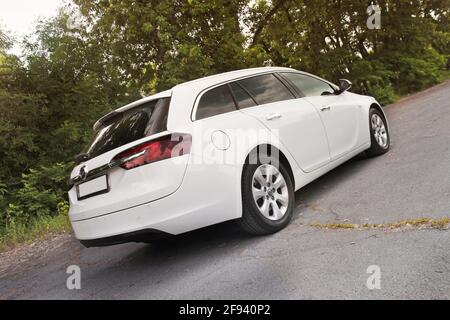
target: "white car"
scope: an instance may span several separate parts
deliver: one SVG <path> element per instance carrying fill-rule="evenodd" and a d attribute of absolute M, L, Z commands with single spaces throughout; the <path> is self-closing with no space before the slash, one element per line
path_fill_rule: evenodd
<path fill-rule="evenodd" d="M 211 76 L 180 84 L 171 89 L 137 101 L 116 110 L 99 119 L 94 126 L 96 133 L 94 140 L 84 153 L 77 157 L 78 164 L 71 173 L 69 194 L 70 204 L 69 214 L 75 235 L 85 246 L 99 246 L 134 241 L 146 242 L 164 235 L 174 235 L 236 218 L 245 230 L 254 234 L 267 234 L 279 231 L 289 223 L 293 215 L 295 191 L 363 151 L 372 156 L 386 153 L 390 147 L 389 131 L 386 117 L 380 105 L 374 98 L 347 92 L 352 83 L 343 79 L 338 86 L 316 76 L 288 68 L 266 67 L 235 71 Z"/>

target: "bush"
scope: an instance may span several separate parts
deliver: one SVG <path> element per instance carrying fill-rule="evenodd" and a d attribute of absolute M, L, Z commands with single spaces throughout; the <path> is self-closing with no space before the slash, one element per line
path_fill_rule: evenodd
<path fill-rule="evenodd" d="M 379 103 L 384 106 L 393 102 L 398 98 L 398 95 L 395 93 L 393 88 L 391 84 L 390 83 L 385 86 L 381 86 L 377 85 L 371 87 L 370 90 L 370 95 L 371 95 L 376 98 Z"/>
<path fill-rule="evenodd" d="M 354 62 L 348 78 L 353 80 L 354 92 L 367 95 L 373 96 L 383 105 L 391 103 L 396 99 L 396 95 L 392 86 L 392 81 L 397 78 L 397 73 L 388 69 L 383 62 L 377 59 L 367 60 L 360 59 Z"/>
<path fill-rule="evenodd" d="M 58 210 L 58 214 L 53 217 L 43 217 L 32 220 L 26 223 L 21 222 L 11 219 L 9 224 L 5 226 L 0 226 L 0 250 L 3 250 L 12 247 L 18 243 L 34 241 L 37 238 L 45 238 L 52 235 L 52 234 L 70 231 L 71 229 L 68 213 L 68 205 L 67 201 L 62 201 L 57 204 Z"/>
<path fill-rule="evenodd" d="M 9 202 L 2 218 L 2 224 L 8 226 L 14 224 L 27 224 L 37 219 L 45 217 L 51 217 L 67 211 L 63 204 L 66 196 L 67 189 L 66 184 L 69 168 L 73 165 L 70 163 L 59 163 L 49 166 L 41 166 L 36 169 L 30 169 L 28 173 L 22 175 L 21 186 L 16 193 L 8 198 Z"/>
<path fill-rule="evenodd" d="M 28 173 L 22 175 L 19 188 L 17 192 L 9 191 L 5 184 L 0 182 L 0 250 L 20 242 L 29 241 L 33 240 L 38 237 L 42 237 L 52 233 L 70 230 L 70 224 L 68 216 L 69 205 L 66 199 L 66 181 L 71 163 L 59 163 L 49 166 L 41 166 L 35 169 L 30 169 Z"/>
<path fill-rule="evenodd" d="M 441 77 L 442 72 L 445 68 L 446 61 L 446 57 L 438 53 L 437 51 L 430 47 L 424 51 L 422 55 L 418 56 L 406 56 L 401 53 L 394 54 L 386 60 L 386 65 L 393 70 L 397 70 L 398 78 L 393 81 L 393 84 L 399 94 L 405 94 L 412 93 L 431 86 L 438 83 Z"/>

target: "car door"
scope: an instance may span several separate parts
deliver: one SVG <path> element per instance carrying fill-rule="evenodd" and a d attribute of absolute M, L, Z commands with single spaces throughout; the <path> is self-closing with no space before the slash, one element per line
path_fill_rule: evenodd
<path fill-rule="evenodd" d="M 305 74 L 299 73 L 288 72 L 280 74 L 290 81 L 305 97 L 316 108 L 325 127 L 327 134 L 330 150 L 331 159 L 334 160 L 358 148 L 359 126 L 361 107 L 351 98 L 351 94 L 346 92 L 338 95 L 334 93 L 335 89 L 332 85 L 318 78 Z"/>
<path fill-rule="evenodd" d="M 240 80 L 230 84 L 235 99 L 241 111 L 256 118 L 266 126 L 279 140 L 289 151 L 301 169 L 306 172 L 310 172 L 330 162 L 330 155 L 325 130 L 317 110 L 309 102 L 302 98 L 296 98 L 290 90 L 273 74 L 264 74 Z"/>

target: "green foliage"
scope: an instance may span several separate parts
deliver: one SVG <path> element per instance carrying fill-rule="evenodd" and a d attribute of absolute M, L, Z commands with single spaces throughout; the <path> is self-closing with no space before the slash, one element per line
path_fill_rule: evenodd
<path fill-rule="evenodd" d="M 91 28 L 90 38 L 98 43 L 110 56 L 110 63 L 120 70 L 124 70 L 122 81 L 127 82 L 132 81 L 149 93 L 168 88 L 178 83 L 207 75 L 244 67 L 243 56 L 245 37 L 242 32 L 240 24 L 240 16 L 248 6 L 248 1 L 232 0 L 227 1 L 215 0 L 175 1 L 161 0 L 138 1 L 128 0 L 108 2 L 102 1 L 75 0 Z"/>
<path fill-rule="evenodd" d="M 8 193 L 6 184 L 5 184 L 0 181 L 0 218 L 2 215 L 2 213 L 4 213 L 6 209 L 7 206 L 6 197 Z"/>
<path fill-rule="evenodd" d="M 4 225 L 8 225 L 20 223 L 25 224 L 40 218 L 53 216 L 59 213 L 63 209 L 58 207 L 60 202 L 65 198 L 65 194 L 67 190 L 66 185 L 68 170 L 74 163 L 57 163 L 51 166 L 41 166 L 36 169 L 29 169 L 28 173 L 24 173 L 21 180 L 20 187 L 11 198 L 11 201 L 6 209 L 4 217 L 1 217 Z"/>
<path fill-rule="evenodd" d="M 100 41 L 100 45 L 111 55 L 111 64 L 123 72 L 124 82 L 131 77 L 140 89 L 149 93 L 169 88 L 177 83 L 213 73 L 248 67 L 267 65 L 289 66 L 320 75 L 333 81 L 345 77 L 357 83 L 354 88 L 357 92 L 374 95 L 383 103 L 392 102 L 398 94 L 406 94 L 429 86 L 439 81 L 448 59 L 450 41 L 448 0 L 431 2 L 421 0 L 407 1 L 378 1 L 382 11 L 382 29 L 370 30 L 366 27 L 368 2 L 347 0 L 337 1 L 320 0 L 284 1 L 246 1 L 240 0 L 218 1 L 163 1 L 155 0 L 140 2 L 131 0 L 110 2 L 85 0 L 75 0 L 92 31 L 89 37 Z"/>
<path fill-rule="evenodd" d="M 5 226 L 0 226 L 0 250 L 8 249 L 19 243 L 27 242 L 31 242 L 39 238 L 45 238 L 58 233 L 67 232 L 71 230 L 70 222 L 67 213 L 68 206 L 67 202 L 61 201 L 59 207 L 63 208 L 58 215 L 49 217 L 44 217 L 37 219 L 35 219 L 28 223 L 15 222 Z"/>
<path fill-rule="evenodd" d="M 265 49 L 274 64 L 293 67 L 319 75 L 332 81 L 342 77 L 355 82 L 354 91 L 365 94 L 373 95 L 383 103 L 392 102 L 398 94 L 408 94 L 432 85 L 439 81 L 448 59 L 450 41 L 449 14 L 450 4 L 448 0 L 431 2 L 418 0 L 410 1 L 377 1 L 381 8 L 381 30 L 369 30 L 366 26 L 368 2 L 347 0 L 337 1 L 320 0 L 286 1 L 262 1 L 257 2 L 251 10 L 250 25 L 255 32 L 250 37 L 252 46 L 258 45 Z"/>
<path fill-rule="evenodd" d="M 392 57 L 386 64 L 391 67 L 395 67 L 398 73 L 398 78 L 393 83 L 399 93 L 404 94 L 417 91 L 423 88 L 431 86 L 437 83 L 439 80 L 440 75 L 445 66 L 446 61 L 444 56 L 439 54 L 437 51 L 430 47 L 423 51 L 422 56 L 405 56 L 399 53 Z"/>
<path fill-rule="evenodd" d="M 37 95 L 33 95 L 3 91 L 0 88 L 0 114 L 2 115 L 0 119 L 0 157 L 1 161 L 0 172 L 0 179 L 7 182 L 9 185 L 16 184 L 22 172 L 32 164 L 31 160 L 35 160 L 40 157 L 41 151 L 44 146 L 44 141 L 40 141 L 39 136 L 40 132 L 45 130 L 45 121 L 47 113 L 44 104 L 43 99 Z"/>
<path fill-rule="evenodd" d="M 352 67 L 352 71 L 345 77 L 351 79 L 353 84 L 353 90 L 361 94 L 371 95 L 376 97 L 379 102 L 384 105 L 392 102 L 397 98 L 391 82 L 398 78 L 398 73 L 386 68 L 384 64 L 377 60 L 356 60 Z"/>

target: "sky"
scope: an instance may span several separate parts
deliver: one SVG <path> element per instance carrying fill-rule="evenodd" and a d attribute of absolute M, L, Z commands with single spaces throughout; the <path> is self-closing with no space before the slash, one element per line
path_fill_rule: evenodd
<path fill-rule="evenodd" d="M 64 0 L 0 0 L 0 26 L 5 31 L 19 40 L 24 36 L 32 32 L 37 20 L 40 18 L 47 18 L 56 15 L 59 6 L 63 5 Z M 16 54 L 20 52 L 20 47 L 16 46 L 10 51 Z"/>

